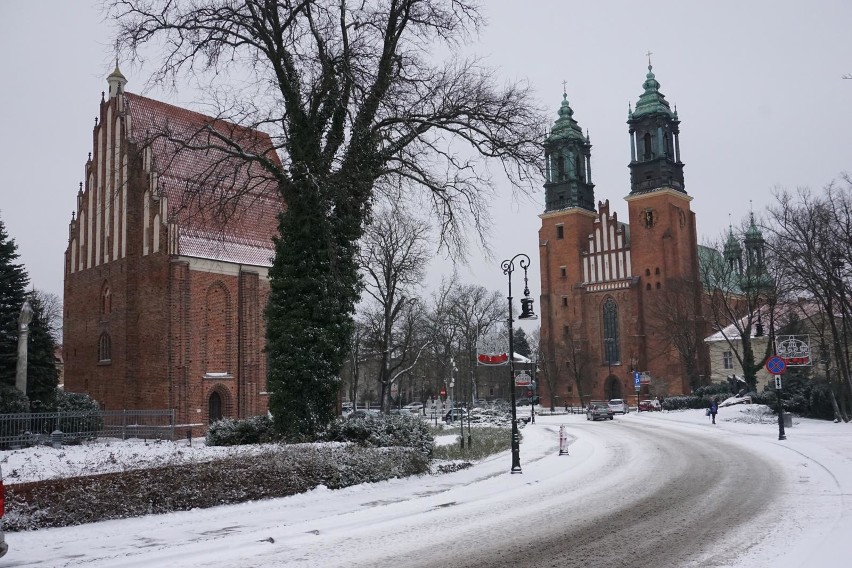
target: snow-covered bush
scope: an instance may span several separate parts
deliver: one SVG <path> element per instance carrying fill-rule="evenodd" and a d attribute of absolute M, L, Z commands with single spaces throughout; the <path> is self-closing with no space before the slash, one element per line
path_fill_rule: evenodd
<path fill-rule="evenodd" d="M 15 531 L 75 525 L 91 522 L 244 502 L 253 500 L 286 496 L 304 492 L 320 485 L 335 489 L 357 484 L 427 473 L 429 469 L 428 458 L 419 451 L 405 448 L 366 448 L 353 445 L 304 445 L 274 445 L 259 453 L 242 452 L 228 457 L 200 463 L 177 463 L 160 467 L 81 477 L 6 485 L 6 514 L 2 521 L 6 530 Z"/>
<path fill-rule="evenodd" d="M 208 429 L 205 440 L 207 446 L 228 446 L 248 444 L 257 444 L 273 442 L 279 439 L 274 430 L 272 419 L 267 415 L 260 415 L 241 420 L 227 418 L 214 422 Z"/>
<path fill-rule="evenodd" d="M 380 415 L 378 416 L 339 418 L 330 424 L 323 438 L 328 441 L 351 442 L 366 446 L 379 447 L 405 447 L 414 448 L 426 456 L 430 456 L 434 445 L 434 439 L 427 424 L 417 416 L 399 415 Z"/>
<path fill-rule="evenodd" d="M 662 403 L 662 410 L 681 410 L 688 409 L 705 408 L 709 407 L 710 403 L 712 397 L 690 396 L 669 396 L 664 399 Z"/>
<path fill-rule="evenodd" d="M 30 411 L 30 406 L 28 398 L 16 388 L 14 386 L 2 384 L 0 387 L 0 414 L 9 414 L 26 413 Z"/>

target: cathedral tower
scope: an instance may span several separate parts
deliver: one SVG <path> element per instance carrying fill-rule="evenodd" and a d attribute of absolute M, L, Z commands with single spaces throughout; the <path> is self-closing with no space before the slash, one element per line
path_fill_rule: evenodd
<path fill-rule="evenodd" d="M 559 116 L 544 144 L 545 150 L 546 178 L 545 185 L 545 212 L 577 207 L 594 212 L 594 185 L 591 180 L 590 143 L 588 135 L 584 136 L 580 127 L 573 117 L 573 112 L 567 99 L 567 94 L 563 93 L 563 100 L 558 112 Z"/>
<path fill-rule="evenodd" d="M 679 144 L 679 122 L 676 111 L 672 111 L 649 64 L 642 94 L 628 120 L 631 143 L 631 191 L 625 199 L 628 203 L 633 273 L 639 278 L 639 324 L 642 331 L 639 347 L 640 370 L 647 370 L 653 378 L 664 378 L 673 389 L 689 392 L 689 382 L 697 378 L 685 376 L 685 366 L 678 353 L 672 350 L 672 342 L 660 320 L 673 305 L 690 306 L 687 314 L 677 314 L 677 318 L 693 320 L 696 326 L 701 325 L 701 290 L 699 279 L 696 220 L 690 208 L 691 197 L 686 193 Z M 696 329 L 695 338 L 703 337 Z"/>

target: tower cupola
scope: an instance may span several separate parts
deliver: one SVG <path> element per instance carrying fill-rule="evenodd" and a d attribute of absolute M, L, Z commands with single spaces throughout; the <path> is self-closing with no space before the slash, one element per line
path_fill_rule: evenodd
<path fill-rule="evenodd" d="M 563 93 L 563 100 L 558 112 L 559 115 L 544 143 L 545 153 L 545 211 L 552 211 L 577 207 L 593 211 L 595 206 L 591 169 L 590 154 L 591 144 L 587 133 L 584 137 L 582 129 L 573 117 L 574 113 L 567 98 L 567 93 Z"/>
<path fill-rule="evenodd" d="M 742 255 L 743 249 L 739 242 L 733 233 L 732 227 L 729 227 L 729 234 L 723 250 L 724 258 L 733 273 L 738 274 L 742 274 L 743 267 L 742 262 Z"/>
<path fill-rule="evenodd" d="M 127 82 L 127 80 L 119 69 L 117 61 L 116 62 L 116 66 L 113 72 L 106 78 L 109 86 L 109 97 L 112 98 L 124 92 L 124 88 Z"/>
<path fill-rule="evenodd" d="M 643 87 L 644 91 L 636 104 L 635 109 L 629 111 L 628 118 L 629 131 L 631 140 L 631 161 L 629 167 L 631 174 L 631 195 L 666 188 L 684 192 L 683 164 L 680 159 L 679 136 L 679 120 L 676 113 L 660 91 L 660 84 L 656 79 L 649 60 L 648 71 Z"/>

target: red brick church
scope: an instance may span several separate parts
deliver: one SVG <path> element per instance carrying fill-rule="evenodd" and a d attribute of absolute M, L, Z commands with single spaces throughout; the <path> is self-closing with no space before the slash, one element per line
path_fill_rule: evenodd
<path fill-rule="evenodd" d="M 579 402 L 577 380 L 582 381 L 585 398 L 609 399 L 635 396 L 634 371 L 650 382 L 643 385 L 643 396 L 688 393 L 690 385 L 689 369 L 673 344 L 672 334 L 661 326 L 664 311 L 678 302 L 687 304 L 689 317 L 684 334 L 703 340 L 705 327 L 701 313 L 696 219 L 685 188 L 679 141 L 680 121 L 661 92 L 650 65 L 643 92 L 628 118 L 630 145 L 630 190 L 626 198 L 629 222 L 624 224 L 610 208 L 609 200 L 596 202 L 592 180 L 590 142 L 576 121 L 566 95 L 545 146 L 546 169 L 545 208 L 539 233 L 542 289 L 541 341 L 555 379 L 552 393 L 543 392 L 544 399 L 555 395 L 562 401 Z M 706 356 L 700 346 L 691 370 L 706 368 Z"/>
<path fill-rule="evenodd" d="M 228 140 L 236 147 L 277 160 L 268 135 L 125 91 L 126 79 L 117 68 L 108 78 L 109 94 L 103 95 L 93 131 L 93 144 L 72 215 L 65 258 L 64 321 L 65 390 L 88 393 L 106 409 L 175 409 L 177 424 L 206 424 L 221 417 L 245 417 L 266 412 L 264 311 L 269 291 L 267 272 L 274 251 L 271 239 L 277 232 L 277 215 L 282 207 L 274 182 L 265 177 L 259 166 L 231 160 L 210 141 Z"/>

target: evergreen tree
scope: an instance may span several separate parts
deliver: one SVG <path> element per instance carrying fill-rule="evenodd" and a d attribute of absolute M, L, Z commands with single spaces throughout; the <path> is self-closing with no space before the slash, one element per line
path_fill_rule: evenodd
<path fill-rule="evenodd" d="M 44 307 L 38 294 L 30 294 L 29 300 L 33 311 L 33 317 L 29 327 L 29 340 L 27 364 L 27 395 L 31 404 L 31 411 L 36 412 L 51 406 L 58 383 L 58 371 L 55 364 L 54 352 L 56 345 L 51 333 L 50 325 L 45 314 Z"/>
<path fill-rule="evenodd" d="M 16 243 L 8 236 L 2 219 L 0 219 L 0 384 L 14 387 L 16 375 L 18 330 L 18 319 L 21 309 L 26 297 L 26 290 L 29 280 L 23 265 L 14 262 L 19 256 Z"/>
<path fill-rule="evenodd" d="M 530 358 L 532 352 L 527 335 L 522 328 L 519 327 L 514 329 L 513 338 L 513 347 L 514 353 L 522 355 L 525 357 Z"/>

